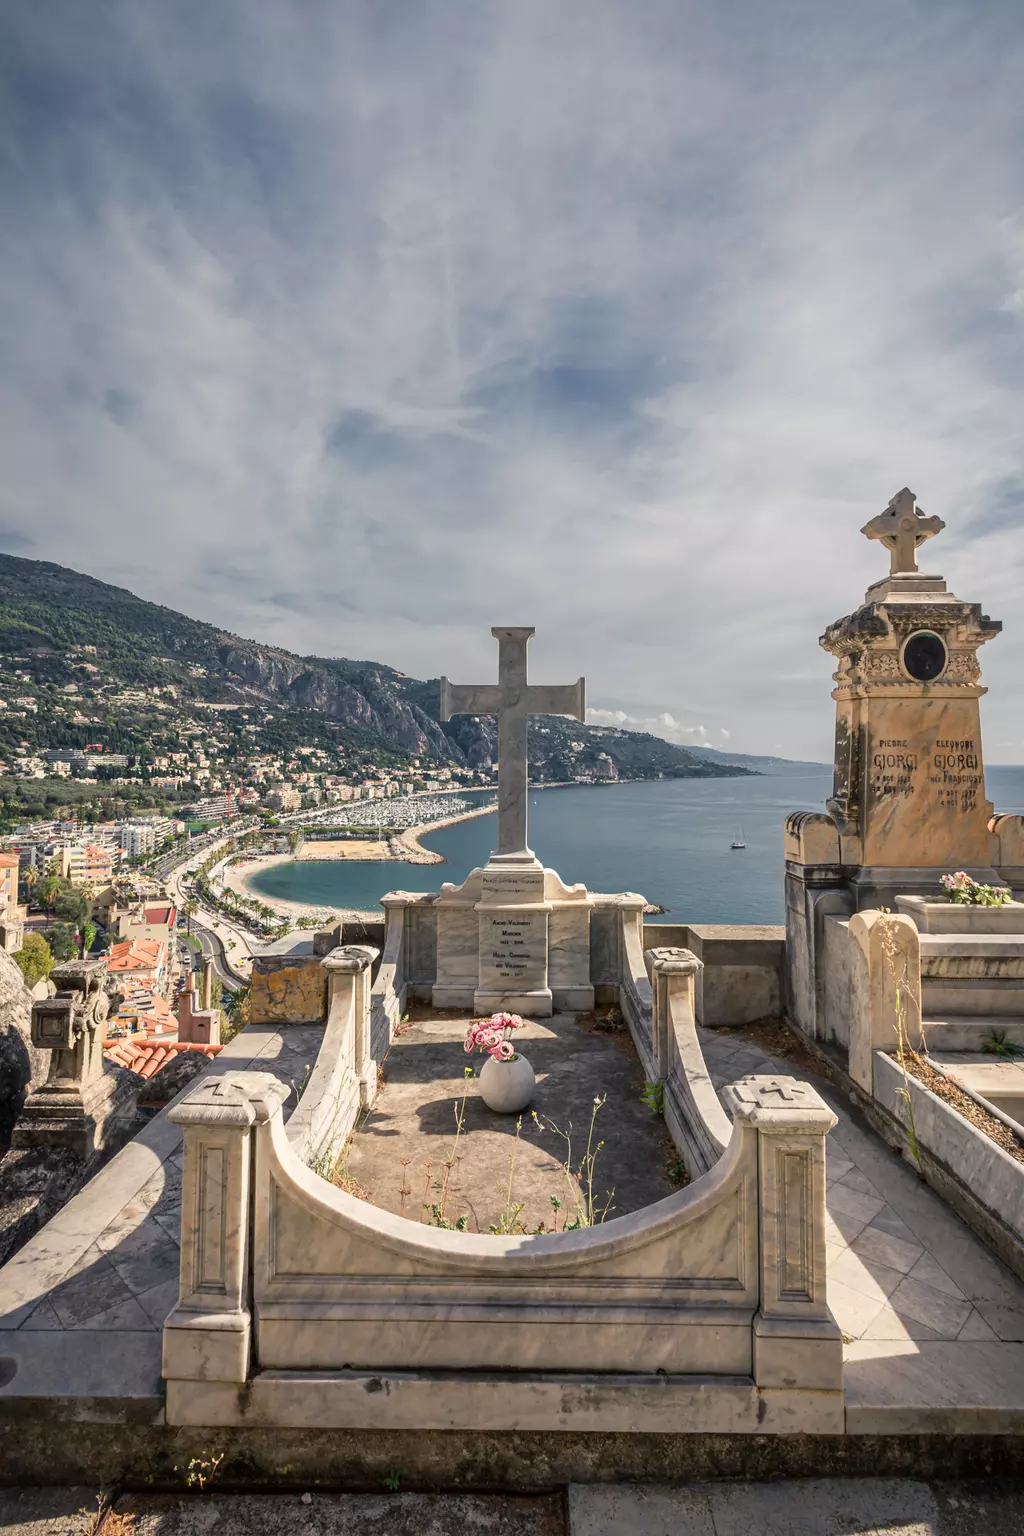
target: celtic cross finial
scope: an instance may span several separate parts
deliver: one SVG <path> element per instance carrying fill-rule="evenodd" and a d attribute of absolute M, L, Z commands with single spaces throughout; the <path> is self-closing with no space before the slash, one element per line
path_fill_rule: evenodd
<path fill-rule="evenodd" d="M 917 508 L 915 494 L 905 487 L 890 500 L 887 510 L 869 521 L 861 530 L 867 538 L 880 540 L 891 552 L 891 575 L 917 572 L 916 550 L 918 546 L 941 531 L 946 524 L 938 516 L 927 516 Z"/>

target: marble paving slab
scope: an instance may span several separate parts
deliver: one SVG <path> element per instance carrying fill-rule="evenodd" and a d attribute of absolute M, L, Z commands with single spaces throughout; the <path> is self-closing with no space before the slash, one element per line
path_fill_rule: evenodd
<path fill-rule="evenodd" d="M 759 1044 L 757 1026 L 726 1032 L 698 1031 L 710 1074 L 717 1088 L 747 1072 L 785 1073 L 813 1083 L 840 1120 L 828 1138 L 826 1160 L 828 1302 L 844 1336 L 844 1381 L 849 1431 L 910 1433 L 927 1426 L 994 1432 L 1024 1428 L 1024 1286 L 901 1157 L 892 1152 L 831 1084 L 770 1053 Z"/>

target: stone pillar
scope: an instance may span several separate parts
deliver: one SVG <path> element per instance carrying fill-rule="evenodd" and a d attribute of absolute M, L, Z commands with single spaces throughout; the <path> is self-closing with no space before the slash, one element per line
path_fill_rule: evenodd
<path fill-rule="evenodd" d="M 826 1291 L 825 1208 L 825 1137 L 837 1122 L 834 1114 L 813 1088 L 790 1077 L 753 1076 L 727 1086 L 722 1097 L 734 1121 L 750 1124 L 758 1134 L 758 1207 L 761 1305 L 754 1319 L 753 1358 L 755 1382 L 760 1390 L 820 1394 L 820 1433 L 843 1432 L 842 1335 L 828 1308 Z"/>
<path fill-rule="evenodd" d="M 191 980 L 177 999 L 178 1042 L 187 1043 L 220 1045 L 220 1010 L 212 1008 L 200 1009 L 197 1005 L 197 997 Z"/>
<path fill-rule="evenodd" d="M 664 1080 L 668 1075 L 670 1064 L 669 1040 L 671 1000 L 678 998 L 682 1000 L 689 1011 L 690 1018 L 695 1020 L 695 985 L 697 976 L 703 967 L 702 963 L 690 950 L 683 948 L 653 948 L 645 951 L 644 958 L 653 993 L 652 1016 L 652 1059 L 658 1078 Z"/>
<path fill-rule="evenodd" d="M 163 1374 L 168 1383 L 167 1414 L 169 1422 L 197 1422 L 188 1410 L 189 1385 L 205 1382 L 244 1382 L 248 1374 L 251 1337 L 251 1258 L 250 1199 L 253 1123 L 270 1117 L 287 1096 L 288 1089 L 270 1074 L 241 1072 L 225 1077 L 202 1079 L 179 1105 L 169 1111 L 169 1119 L 184 1129 L 184 1158 L 179 1299 L 163 1326 Z"/>
<path fill-rule="evenodd" d="M 845 889 L 842 843 L 834 821 L 820 812 L 791 812 L 784 825 L 786 937 L 784 960 L 783 1006 L 793 1024 L 814 1039 L 824 1035 L 824 969 L 821 956 L 824 919 L 828 916 L 848 916 L 855 908 L 855 900 Z"/>
<path fill-rule="evenodd" d="M 360 1105 L 364 1107 L 373 1102 L 377 1091 L 378 1061 L 373 1057 L 370 1029 L 371 971 L 379 952 L 371 946 L 350 945 L 334 949 L 321 963 L 327 978 L 327 1018 L 329 1022 L 336 1010 L 350 1010 L 352 1023 L 349 1051 L 349 1064 L 359 1084 Z"/>
<path fill-rule="evenodd" d="M 920 936 L 916 926 L 910 917 L 878 911 L 861 911 L 849 919 L 850 956 L 849 1011 L 849 1068 L 852 1078 L 871 1095 L 873 1091 L 873 1060 L 876 1050 L 894 1050 L 898 1044 L 898 1019 L 902 1028 L 904 1043 L 916 1050 L 922 1045 Z"/>
<path fill-rule="evenodd" d="M 201 1006 L 204 1011 L 212 1009 L 212 993 L 213 965 L 211 959 L 207 958 L 203 960 L 202 973 L 201 996 Z"/>
<path fill-rule="evenodd" d="M 104 1028 L 111 1002 L 107 989 L 107 957 L 73 960 L 53 968 L 50 978 L 57 990 L 56 995 L 35 1001 L 31 1013 L 31 1044 L 52 1052 L 48 1078 L 27 1098 L 11 1139 L 13 1147 L 66 1146 L 85 1158 L 103 1144 L 104 1127 L 124 1096 L 118 1073 L 105 1071 L 103 1057 Z"/>
<path fill-rule="evenodd" d="M 1002 883 L 1012 889 L 1018 900 L 1024 896 L 1024 816 L 1017 814 L 998 814 L 992 818 L 989 827 L 996 839 L 997 851 L 994 861 Z"/>

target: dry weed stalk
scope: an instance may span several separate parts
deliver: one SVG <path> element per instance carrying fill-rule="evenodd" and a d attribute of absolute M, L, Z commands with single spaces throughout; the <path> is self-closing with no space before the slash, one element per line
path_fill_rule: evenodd
<path fill-rule="evenodd" d="M 903 1084 L 897 1091 L 905 1106 L 907 1138 L 911 1153 L 920 1171 L 921 1157 L 916 1130 L 907 1056 L 917 1057 L 917 1050 L 908 1039 L 906 999 L 915 1003 L 920 1016 L 920 1007 L 909 978 L 905 953 L 901 952 L 898 942 L 896 926 L 891 911 L 883 909 L 880 916 L 879 927 L 882 949 L 893 987 L 896 1034 L 896 1058 L 902 1074 Z M 922 1020 L 920 1025 L 921 1049 L 927 1051 Z"/>

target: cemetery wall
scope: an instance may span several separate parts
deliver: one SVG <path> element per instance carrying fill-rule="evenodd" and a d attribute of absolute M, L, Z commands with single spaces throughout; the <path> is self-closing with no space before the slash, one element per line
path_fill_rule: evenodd
<path fill-rule="evenodd" d="M 325 978 L 318 958 L 313 955 L 311 942 L 305 941 L 286 955 L 258 955 L 253 958 L 250 999 L 250 1015 L 253 1022 L 272 1024 L 305 1024 L 321 1020 L 324 1014 L 325 994 Z"/>
<path fill-rule="evenodd" d="M 644 923 L 643 943 L 646 948 L 673 946 L 689 949 L 703 963 L 696 982 L 696 1021 L 704 1027 L 737 1026 L 781 1014 L 785 954 L 785 927 L 764 925 L 692 925 Z"/>

